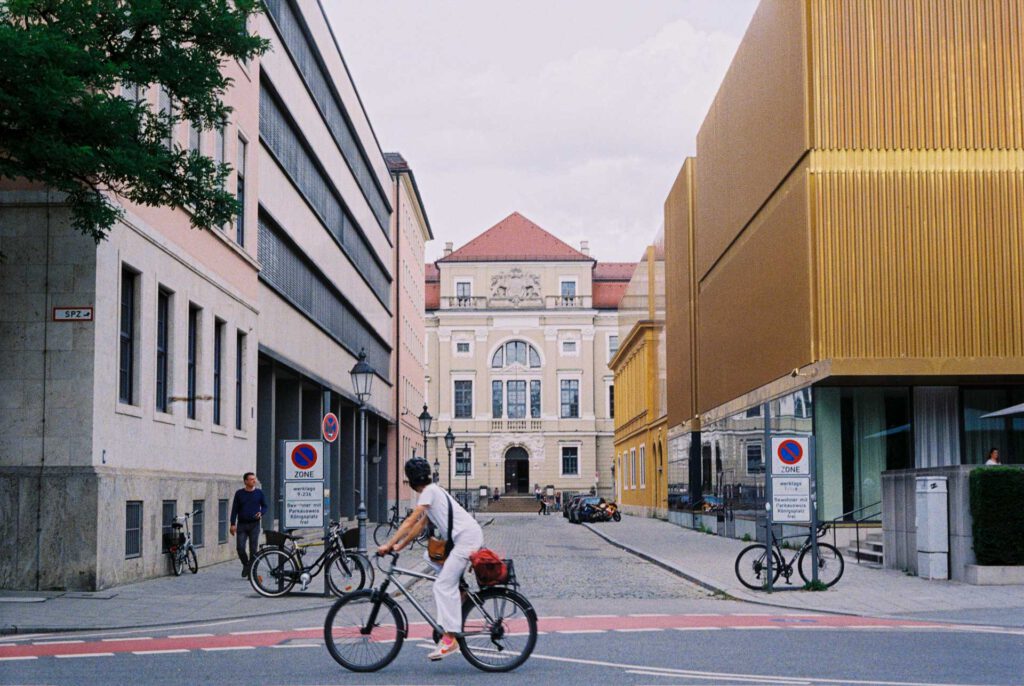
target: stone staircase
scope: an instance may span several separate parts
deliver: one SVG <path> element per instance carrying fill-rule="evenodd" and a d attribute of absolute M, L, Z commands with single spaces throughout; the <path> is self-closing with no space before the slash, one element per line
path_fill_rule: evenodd
<path fill-rule="evenodd" d="M 861 539 L 859 554 L 857 549 L 856 540 L 854 540 L 842 551 L 844 556 L 851 562 L 855 562 L 859 560 L 873 566 L 882 566 L 883 562 L 883 534 L 880 532 L 871 532 Z"/>
<path fill-rule="evenodd" d="M 488 500 L 485 507 L 481 507 L 481 512 L 494 513 L 536 513 L 539 507 L 539 504 L 533 495 L 516 495 L 512 496 L 501 496 L 498 501 Z"/>

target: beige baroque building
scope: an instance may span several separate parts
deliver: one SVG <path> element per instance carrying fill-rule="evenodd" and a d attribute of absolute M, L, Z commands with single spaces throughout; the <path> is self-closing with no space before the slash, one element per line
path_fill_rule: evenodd
<path fill-rule="evenodd" d="M 481 485 L 504 494 L 531 493 L 537 484 L 568 492 L 585 491 L 593 487 L 603 494 L 612 495 L 614 391 L 608 362 L 619 346 L 616 309 L 635 265 L 598 262 L 589 256 L 586 241 L 576 250 L 516 212 L 453 252 L 449 243 L 442 258 L 426 268 L 427 403 L 435 420 L 427 457 L 432 463 L 436 460 L 441 484 L 459 493 L 479 494 Z M 456 438 L 450 461 L 444 438 L 449 427 Z"/>

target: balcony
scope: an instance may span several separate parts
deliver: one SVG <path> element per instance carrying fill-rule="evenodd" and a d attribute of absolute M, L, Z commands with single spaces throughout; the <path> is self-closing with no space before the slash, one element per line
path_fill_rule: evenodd
<path fill-rule="evenodd" d="M 552 296 L 528 298 L 491 297 L 481 296 L 445 296 L 441 298 L 441 309 L 470 311 L 477 310 L 505 310 L 512 309 L 535 310 L 541 309 L 550 310 L 564 310 L 587 309 L 592 308 L 592 296 Z"/>
<path fill-rule="evenodd" d="M 467 296 L 447 296 L 442 299 L 442 305 L 443 309 L 471 310 L 481 310 L 487 308 L 487 298 L 482 296 L 475 297 Z"/>
<path fill-rule="evenodd" d="M 557 296 L 546 296 L 545 301 L 545 309 L 586 309 L 592 307 L 592 300 L 591 296 L 577 296 L 559 295 Z"/>
<path fill-rule="evenodd" d="M 496 419 L 491 421 L 491 431 L 497 433 L 517 433 L 540 432 L 542 428 L 542 421 L 537 419 Z"/>

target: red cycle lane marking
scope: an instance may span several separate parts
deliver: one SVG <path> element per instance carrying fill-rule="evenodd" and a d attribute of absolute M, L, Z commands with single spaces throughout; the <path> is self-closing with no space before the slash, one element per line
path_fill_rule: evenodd
<path fill-rule="evenodd" d="M 729 615 L 671 615 L 639 617 L 572 617 L 543 619 L 538 622 L 538 630 L 549 632 L 588 630 L 701 628 L 708 629 L 731 629 L 770 628 L 779 630 L 808 628 L 879 627 L 904 627 L 953 628 L 957 625 L 892 619 L 831 615 L 765 615 L 751 616 Z M 226 648 L 244 646 L 267 647 L 299 639 L 323 640 L 323 629 L 285 630 L 272 633 L 235 635 L 229 634 L 195 637 L 111 640 L 71 643 L 0 645 L 0 657 L 43 657 L 94 653 L 100 650 L 109 653 L 181 649 Z M 429 639 L 432 635 L 432 627 L 423 623 L 413 623 L 408 630 L 407 640 Z M 508 631 L 515 633 L 526 631 L 525 619 L 508 621 Z"/>

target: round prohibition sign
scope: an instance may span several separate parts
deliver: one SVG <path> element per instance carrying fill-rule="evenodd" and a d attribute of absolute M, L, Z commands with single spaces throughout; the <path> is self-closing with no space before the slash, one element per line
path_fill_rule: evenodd
<path fill-rule="evenodd" d="M 803 458 L 803 448 L 799 442 L 791 439 L 787 439 L 780 444 L 778 450 L 778 456 L 781 461 L 788 465 L 795 465 Z"/>
<path fill-rule="evenodd" d="M 324 438 L 327 442 L 332 443 L 337 439 L 340 431 L 340 423 L 337 416 L 333 413 L 327 413 L 322 420 L 322 433 Z"/>
<path fill-rule="evenodd" d="M 311 445 L 307 443 L 298 444 L 292 451 L 291 456 L 291 462 L 297 469 L 305 471 L 311 469 L 316 465 L 318 457 L 316 449 Z"/>

